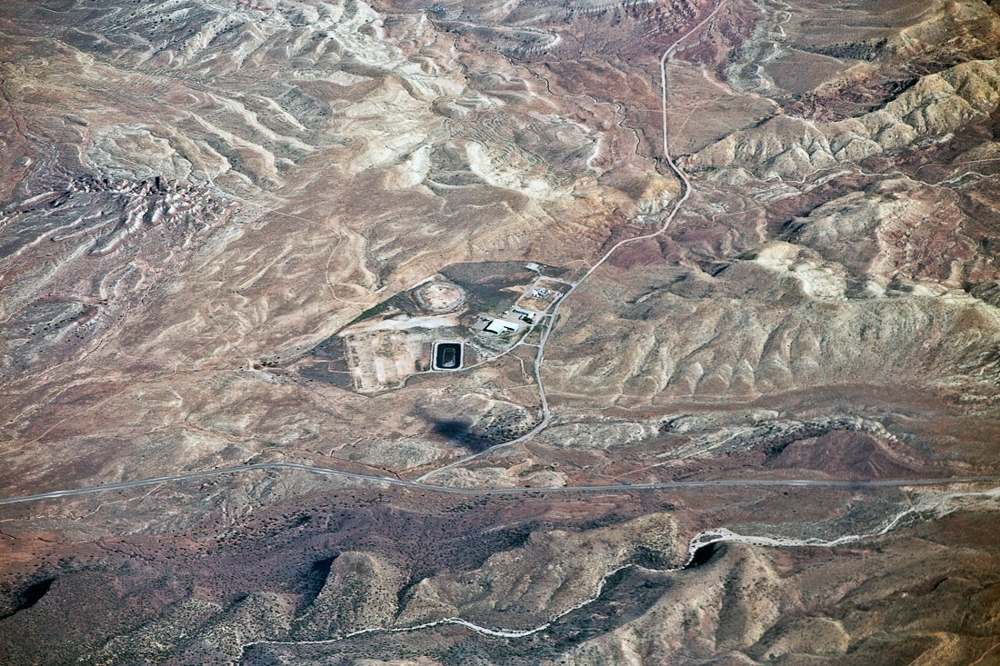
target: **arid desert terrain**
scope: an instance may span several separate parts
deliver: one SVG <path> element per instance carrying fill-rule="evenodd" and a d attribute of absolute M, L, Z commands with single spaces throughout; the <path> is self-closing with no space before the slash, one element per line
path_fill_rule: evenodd
<path fill-rule="evenodd" d="M 0 6 L 0 664 L 437 666 L 464 665 L 1000 665 L 1000 2 L 976 0 L 53 0 L 4 0 Z"/>

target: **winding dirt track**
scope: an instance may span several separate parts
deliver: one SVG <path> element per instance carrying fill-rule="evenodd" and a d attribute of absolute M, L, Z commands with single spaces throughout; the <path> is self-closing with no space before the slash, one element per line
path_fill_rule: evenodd
<path fill-rule="evenodd" d="M 620 248 L 628 244 L 655 238 L 665 233 L 692 192 L 692 186 L 687 176 L 676 164 L 670 154 L 668 138 L 667 89 L 666 64 L 681 43 L 712 20 L 725 5 L 724 0 L 704 19 L 672 43 L 664 52 L 659 61 L 661 80 L 662 149 L 664 161 L 682 184 L 681 196 L 676 200 L 656 232 L 622 240 L 613 246 L 576 281 L 568 283 L 570 288 L 555 304 L 551 311 L 545 314 L 547 321 L 541 336 L 534 364 L 534 373 L 541 402 L 542 420 L 527 433 L 515 439 L 492 446 L 482 451 L 428 472 L 417 478 L 420 483 L 443 471 L 489 455 L 496 450 L 515 445 L 528 440 L 546 429 L 551 421 L 551 413 L 541 374 L 541 366 L 544 360 L 545 348 L 561 307 L 580 286 Z"/>

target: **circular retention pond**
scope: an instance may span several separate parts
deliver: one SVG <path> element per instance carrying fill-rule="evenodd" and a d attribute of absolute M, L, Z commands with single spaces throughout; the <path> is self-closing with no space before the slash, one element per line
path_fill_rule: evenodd
<path fill-rule="evenodd" d="M 464 303 L 467 297 L 465 290 L 456 284 L 440 281 L 434 281 L 418 287 L 413 293 L 413 297 L 420 307 L 428 311 L 436 313 L 444 313 L 456 310 Z"/>

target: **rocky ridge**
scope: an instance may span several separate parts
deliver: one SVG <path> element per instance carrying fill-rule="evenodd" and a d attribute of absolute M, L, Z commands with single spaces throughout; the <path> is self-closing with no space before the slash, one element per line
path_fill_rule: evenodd
<path fill-rule="evenodd" d="M 912 87 L 876 111 L 844 121 L 821 123 L 780 115 L 752 129 L 737 132 L 692 156 L 684 165 L 694 169 L 722 169 L 713 178 L 746 180 L 737 170 L 742 169 L 758 178 L 794 181 L 819 170 L 836 168 L 842 164 L 857 164 L 870 157 L 907 149 L 923 140 L 936 140 L 976 119 L 990 116 L 1000 104 L 1000 59 L 963 63 L 941 73 L 925 76 Z"/>

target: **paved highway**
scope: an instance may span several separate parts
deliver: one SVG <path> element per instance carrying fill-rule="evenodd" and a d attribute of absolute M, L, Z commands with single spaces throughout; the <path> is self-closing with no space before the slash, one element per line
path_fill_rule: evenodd
<path fill-rule="evenodd" d="M 491 488 L 478 489 L 454 488 L 401 479 L 356 473 L 295 463 L 259 463 L 203 471 L 48 492 L 0 499 L 0 505 L 20 503 L 143 487 L 244 473 L 256 470 L 298 471 L 359 481 L 403 487 L 418 490 L 469 496 L 545 494 L 563 494 L 581 492 L 626 492 L 672 490 L 709 487 L 799 487 L 895 488 L 902 487 L 931 486 L 977 483 L 1000 483 L 1000 475 L 939 478 L 905 479 L 893 479 L 869 481 L 811 479 L 733 479 L 674 481 L 640 484 L 595 485 L 591 486 Z"/>

